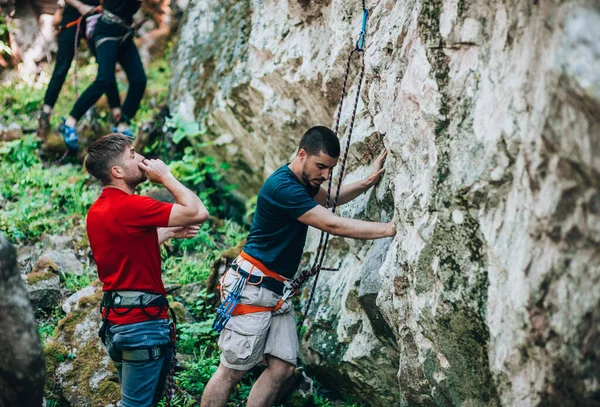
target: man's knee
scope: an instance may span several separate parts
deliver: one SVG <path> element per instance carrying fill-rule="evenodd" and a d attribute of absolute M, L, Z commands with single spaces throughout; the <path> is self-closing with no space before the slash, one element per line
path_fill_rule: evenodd
<path fill-rule="evenodd" d="M 293 375 L 295 370 L 296 366 L 288 362 L 282 360 L 278 358 L 271 356 L 267 356 L 268 364 L 268 369 L 271 370 L 272 374 L 277 377 L 282 379 L 283 382 Z"/>
<path fill-rule="evenodd" d="M 107 89 L 110 87 L 116 87 L 116 83 L 114 75 L 98 75 L 95 80 L 93 84 L 97 87 L 103 89 Z"/>
<path fill-rule="evenodd" d="M 222 364 L 220 364 L 218 368 L 218 372 L 220 377 L 219 379 L 224 381 L 224 384 L 232 387 L 236 385 L 243 377 L 247 371 L 235 370 L 227 367 Z"/>

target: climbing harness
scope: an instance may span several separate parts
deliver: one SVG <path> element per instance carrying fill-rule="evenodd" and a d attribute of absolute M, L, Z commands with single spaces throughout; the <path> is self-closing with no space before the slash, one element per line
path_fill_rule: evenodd
<path fill-rule="evenodd" d="M 159 378 L 159 383 L 165 382 L 166 389 L 165 394 L 166 399 L 165 406 L 170 407 L 175 391 L 174 370 L 177 364 L 176 353 L 176 327 L 177 321 L 175 312 L 170 308 L 166 297 L 161 294 L 141 291 L 105 291 L 100 306 L 100 311 L 102 318 L 102 324 L 99 331 L 99 336 L 102 342 L 106 346 L 110 357 L 116 361 L 127 361 L 138 362 L 156 360 L 166 355 L 170 347 L 172 355 L 168 370 L 165 368 L 161 369 L 161 374 Z M 168 310 L 171 318 L 170 329 L 170 343 L 145 349 L 121 350 L 114 349 L 109 335 L 107 335 L 110 325 L 108 318 L 110 312 L 120 316 L 128 314 L 134 308 L 141 309 L 149 317 L 153 319 L 158 317 L 164 310 Z M 155 313 L 151 313 L 147 308 L 159 308 Z M 117 312 L 117 308 L 123 310 Z"/>
<path fill-rule="evenodd" d="M 264 264 L 246 253 L 242 251 L 239 257 L 233 262 L 223 278 L 223 282 L 230 269 L 237 273 L 240 277 L 229 291 L 227 297 L 223 298 L 222 304 L 218 307 L 216 317 L 212 327 L 218 332 L 221 332 L 232 316 L 248 314 L 258 312 L 274 312 L 280 309 L 287 300 L 295 293 L 292 288 L 290 281 L 277 273 L 268 269 Z M 265 288 L 281 296 L 276 305 L 272 307 L 257 306 L 239 303 L 243 290 L 247 284 Z M 249 271 L 243 269 L 242 264 L 244 261 L 251 263 Z M 252 274 L 256 268 L 265 275 L 260 276 Z"/>
<path fill-rule="evenodd" d="M 314 263 L 310 269 L 302 271 L 299 276 L 290 282 L 278 274 L 271 271 L 257 260 L 242 251 L 239 257 L 252 263 L 251 269 L 247 273 L 241 269 L 237 258 L 228 270 L 235 270 L 240 276 L 218 309 L 213 328 L 220 333 L 232 316 L 256 312 L 277 311 L 287 299 L 297 294 L 301 287 L 311 276 L 316 276 L 304 314 L 298 328 L 300 330 L 303 325 L 313 299 L 320 270 L 329 271 L 337 271 L 337 268 L 330 268 L 322 267 L 328 244 L 329 234 L 321 231 L 320 239 Z M 342 109 L 344 102 L 352 57 L 356 53 L 361 55 L 361 67 L 358 86 L 355 99 L 340 171 L 337 182 L 337 187 L 331 209 L 334 213 L 337 206 L 350 145 L 365 68 L 364 59 L 364 46 L 368 11 L 363 0 L 363 13 L 362 28 L 354 49 L 350 52 L 347 62 L 334 133 L 338 135 Z M 282 296 L 278 303 L 275 307 L 263 307 L 244 304 L 239 304 L 242 292 L 246 284 L 255 284 L 257 277 L 263 286 Z M 263 277 L 252 276 L 253 268 L 257 268 L 272 279 L 281 279 L 284 288 L 282 294 L 268 286 Z M 326 209 L 330 207 L 333 173 L 330 173 L 327 192 Z"/>

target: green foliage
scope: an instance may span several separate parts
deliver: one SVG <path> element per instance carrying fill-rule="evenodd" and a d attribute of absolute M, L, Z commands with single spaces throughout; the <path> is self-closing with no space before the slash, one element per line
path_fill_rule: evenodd
<path fill-rule="evenodd" d="M 98 195 L 99 189 L 89 187 L 89 178 L 84 171 L 69 165 L 58 167 L 45 168 L 37 156 L 38 142 L 33 135 L 28 135 L 20 139 L 0 144 L 0 210 L 0 230 L 4 232 L 13 243 L 22 244 L 34 242 L 45 232 L 56 234 L 64 233 L 81 223 L 89 207 Z"/>
<path fill-rule="evenodd" d="M 64 318 L 64 314 L 61 309 L 54 309 L 50 315 L 41 318 L 37 321 L 38 325 L 38 331 L 42 340 L 42 343 L 46 343 L 53 337 L 55 329 L 60 319 Z"/>
<path fill-rule="evenodd" d="M 8 24 L 4 15 L 0 12 L 0 54 L 12 55 L 12 51 L 8 43 Z"/>
<path fill-rule="evenodd" d="M 182 352 L 193 354 L 198 347 L 207 343 L 213 343 L 218 335 L 212 328 L 212 318 L 195 323 L 183 323 L 178 325 L 179 336 L 178 345 Z"/>
<path fill-rule="evenodd" d="M 224 243 L 227 247 L 234 247 L 242 240 L 246 237 L 248 233 L 246 229 L 242 226 L 231 220 L 226 220 L 223 226 L 218 228 L 218 232 L 223 235 Z"/>
<path fill-rule="evenodd" d="M 192 283 L 205 281 L 209 277 L 211 264 L 209 258 L 199 257 L 193 257 L 185 255 L 181 256 L 165 256 L 167 257 L 163 257 L 164 280 L 170 283 L 181 284 L 183 285 Z"/>
<path fill-rule="evenodd" d="M 191 143 L 193 138 L 197 136 L 201 136 L 205 132 L 202 132 L 198 123 L 193 121 L 188 121 L 183 118 L 178 112 L 176 115 L 166 120 L 165 125 L 166 127 L 174 130 L 172 138 L 173 143 L 178 144 L 184 139 L 188 138 Z"/>
<path fill-rule="evenodd" d="M 178 374 L 176 378 L 176 383 L 187 392 L 197 396 L 201 395 L 206 385 L 218 367 L 220 361 L 218 354 L 214 353 L 208 357 L 204 351 L 194 360 L 184 364 L 186 370 Z"/>
<path fill-rule="evenodd" d="M 258 195 L 256 195 L 252 197 L 245 203 L 246 212 L 244 216 L 244 221 L 249 224 L 251 224 L 256 208 Z"/>
<path fill-rule="evenodd" d="M 78 275 L 71 273 L 61 274 L 61 286 L 65 288 L 70 292 L 73 293 L 81 289 L 86 287 L 90 284 L 96 279 L 96 275 L 92 273 L 87 269 L 82 275 Z"/>

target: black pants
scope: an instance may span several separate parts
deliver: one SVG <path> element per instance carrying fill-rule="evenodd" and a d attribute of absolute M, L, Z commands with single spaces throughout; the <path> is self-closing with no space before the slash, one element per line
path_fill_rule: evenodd
<path fill-rule="evenodd" d="M 100 97 L 104 91 L 112 86 L 116 87 L 115 71 L 117 61 L 126 73 L 129 84 L 128 92 L 121 108 L 122 121 L 127 122 L 136 114 L 145 90 L 147 80 L 143 65 L 138 51 L 133 40 L 133 35 L 128 35 L 125 39 L 121 40 L 125 32 L 121 27 L 105 23 L 101 19 L 98 23 L 96 30 L 102 33 L 93 37 L 96 47 L 96 57 L 98 65 L 98 72 L 95 81 L 87 88 L 76 102 L 71 112 L 72 116 L 78 121 L 85 113 Z"/>
<path fill-rule="evenodd" d="M 77 28 L 75 25 L 69 28 L 63 28 L 60 32 L 57 38 L 58 44 L 58 51 L 56 57 L 56 62 L 53 73 L 44 97 L 44 104 L 53 108 L 64 83 L 75 53 L 75 47 L 78 47 L 83 33 L 80 34 L 76 45 L 75 40 Z M 120 106 L 120 102 L 118 90 L 115 81 L 114 86 L 108 87 L 102 92 L 107 94 L 109 105 L 114 108 Z M 90 49 L 94 52 L 93 47 L 90 43 Z"/>

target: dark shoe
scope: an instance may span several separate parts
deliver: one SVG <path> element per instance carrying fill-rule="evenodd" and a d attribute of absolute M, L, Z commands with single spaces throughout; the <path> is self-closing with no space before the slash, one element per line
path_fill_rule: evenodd
<path fill-rule="evenodd" d="M 42 112 L 39 114 L 38 121 L 38 127 L 37 134 L 38 136 L 44 143 L 47 142 L 48 136 L 51 130 L 50 127 L 50 114 L 48 113 Z"/>
<path fill-rule="evenodd" d="M 64 116 L 61 120 L 61 124 L 58 127 L 58 131 L 62 136 L 67 146 L 70 150 L 77 151 L 78 149 L 78 138 L 77 131 L 75 127 L 67 126 L 65 120 Z"/>

